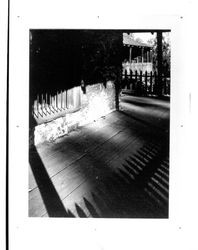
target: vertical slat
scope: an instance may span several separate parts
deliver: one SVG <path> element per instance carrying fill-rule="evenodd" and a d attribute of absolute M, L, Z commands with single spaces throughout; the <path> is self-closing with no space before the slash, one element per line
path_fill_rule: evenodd
<path fill-rule="evenodd" d="M 137 69 L 135 72 L 135 80 L 137 83 L 138 76 Z"/>
<path fill-rule="evenodd" d="M 70 108 L 71 103 L 70 105 L 70 98 L 71 100 L 70 95 L 70 90 L 67 90 L 67 108 Z"/>
<path fill-rule="evenodd" d="M 152 70 L 150 73 L 150 92 L 152 95 L 152 81 L 153 77 L 152 74 Z"/>
<path fill-rule="evenodd" d="M 39 118 L 39 95 L 37 95 L 37 114 Z"/>
<path fill-rule="evenodd" d="M 67 104 L 67 108 L 69 108 L 69 90 L 67 90 L 67 98 L 66 96 Z"/>
<path fill-rule="evenodd" d="M 144 47 L 142 47 L 141 52 L 141 62 L 144 63 Z"/>
<path fill-rule="evenodd" d="M 72 88 L 71 91 L 71 104 L 73 108 L 74 105 L 74 88 Z"/>
<path fill-rule="evenodd" d="M 66 109 L 65 108 L 64 100 L 65 101 L 64 95 L 65 91 L 63 89 L 62 96 L 62 109 Z"/>
<path fill-rule="evenodd" d="M 138 78 L 138 73 L 136 69 L 135 74 L 135 83 L 134 88 L 136 91 Z"/>
<path fill-rule="evenodd" d="M 58 105 L 59 107 L 58 102 L 58 93 L 57 91 L 56 98 L 56 105 L 58 111 Z"/>
<path fill-rule="evenodd" d="M 140 70 L 139 81 L 142 82 L 142 70 Z"/>
<path fill-rule="evenodd" d="M 52 97 L 53 107 L 53 108 L 56 112 L 56 95 Z"/>
<path fill-rule="evenodd" d="M 147 95 L 147 71 L 145 71 L 145 91 L 146 93 L 145 94 Z"/>
<path fill-rule="evenodd" d="M 65 107 L 67 110 L 67 90 L 65 90 Z"/>
<path fill-rule="evenodd" d="M 68 97 L 67 99 L 68 95 L 68 90 L 66 90 L 65 95 L 65 99 L 66 107 L 68 110 Z"/>
<path fill-rule="evenodd" d="M 43 93 L 41 96 L 41 106 L 42 118 L 43 116 Z"/>
<path fill-rule="evenodd" d="M 67 108 L 66 107 L 65 102 L 66 101 L 65 94 L 65 89 L 63 92 L 63 109 Z"/>
<path fill-rule="evenodd" d="M 157 74 L 155 70 L 154 75 L 154 83 L 153 90 L 154 94 L 156 94 L 157 88 Z"/>
<path fill-rule="evenodd" d="M 63 94 L 61 89 L 61 111 L 63 107 L 62 104 L 62 96 Z"/>
<path fill-rule="evenodd" d="M 141 92 L 140 93 L 142 94 L 143 87 L 142 76 L 142 70 L 140 70 L 139 81 L 138 87 Z"/>
<path fill-rule="evenodd" d="M 77 107 L 80 108 L 81 106 L 81 97 L 80 92 L 81 94 L 80 89 L 80 87 L 78 87 L 77 90 Z"/>
<path fill-rule="evenodd" d="M 54 113 L 53 108 L 53 100 L 51 94 L 50 96 L 50 112 Z"/>
<path fill-rule="evenodd" d="M 125 77 L 124 75 L 125 85 L 126 83 L 125 88 L 126 90 L 127 88 L 127 81 L 128 79 L 127 74 L 127 70 L 125 68 L 125 74 L 124 72 Z"/>
<path fill-rule="evenodd" d="M 46 98 L 45 103 L 45 108 L 47 112 L 48 99 L 47 92 L 46 95 L 45 100 Z"/>
<path fill-rule="evenodd" d="M 48 113 L 51 114 L 50 103 L 50 95 L 47 95 L 47 103 Z"/>
<path fill-rule="evenodd" d="M 130 68 L 130 89 L 131 91 L 133 87 L 132 84 L 132 70 Z"/>

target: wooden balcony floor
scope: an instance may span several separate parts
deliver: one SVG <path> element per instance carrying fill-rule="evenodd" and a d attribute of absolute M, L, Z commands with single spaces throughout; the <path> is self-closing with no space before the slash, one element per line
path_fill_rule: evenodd
<path fill-rule="evenodd" d="M 53 217 L 78 217 L 145 218 L 168 218 L 169 174 L 169 101 L 150 98 L 146 98 L 127 96 L 122 96 L 120 105 L 121 109 L 120 112 L 115 111 L 108 115 L 71 133 L 67 136 L 60 138 L 53 143 L 46 143 L 30 149 L 29 166 L 29 216 L 34 217 L 44 217 L 48 216 Z"/>

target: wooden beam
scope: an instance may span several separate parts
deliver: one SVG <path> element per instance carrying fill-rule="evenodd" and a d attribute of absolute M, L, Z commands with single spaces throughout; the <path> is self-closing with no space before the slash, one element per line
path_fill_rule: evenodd
<path fill-rule="evenodd" d="M 158 82 L 157 91 L 159 96 L 163 95 L 162 94 L 162 31 L 158 31 L 157 34 L 157 64 L 158 78 Z"/>

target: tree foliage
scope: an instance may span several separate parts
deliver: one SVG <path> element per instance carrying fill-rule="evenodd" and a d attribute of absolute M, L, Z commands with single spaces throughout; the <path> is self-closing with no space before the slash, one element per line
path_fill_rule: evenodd
<path fill-rule="evenodd" d="M 165 36 L 163 36 L 162 39 L 162 73 L 167 76 L 170 76 L 171 58 L 171 48 L 170 39 L 165 39 Z M 152 51 L 153 61 L 153 65 L 155 72 L 157 69 L 158 62 L 157 57 L 157 38 L 153 38 L 153 39 L 148 40 L 148 43 L 152 45 L 153 47 Z"/>

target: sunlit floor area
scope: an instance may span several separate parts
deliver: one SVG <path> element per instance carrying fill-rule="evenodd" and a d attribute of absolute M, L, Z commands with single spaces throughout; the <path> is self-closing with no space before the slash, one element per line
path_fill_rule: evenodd
<path fill-rule="evenodd" d="M 120 102 L 120 111 L 115 111 L 106 116 L 76 130 L 52 143 L 44 143 L 36 147 L 30 149 L 29 166 L 29 216 L 34 217 L 90 217 L 113 218 L 168 218 L 169 184 L 169 117 L 170 105 L 169 100 L 164 100 L 148 97 L 137 97 L 126 95 L 122 95 Z"/>

